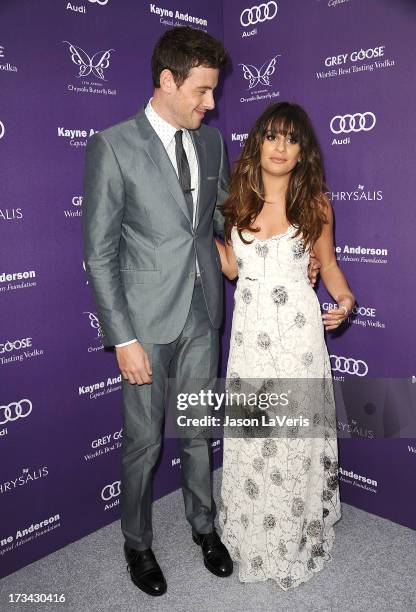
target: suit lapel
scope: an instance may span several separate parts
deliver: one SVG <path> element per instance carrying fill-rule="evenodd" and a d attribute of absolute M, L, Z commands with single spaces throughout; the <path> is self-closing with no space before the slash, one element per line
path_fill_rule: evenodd
<path fill-rule="evenodd" d="M 137 115 L 136 120 L 142 137 L 147 141 L 145 151 L 151 160 L 161 173 L 161 180 L 167 188 L 178 205 L 192 226 L 192 219 L 190 218 L 188 208 L 175 170 L 161 141 L 152 127 L 145 114 L 144 109 L 141 109 Z"/>
<path fill-rule="evenodd" d="M 197 202 L 196 219 L 195 225 L 197 226 L 201 217 L 202 208 L 204 201 L 204 189 L 205 183 L 204 179 L 207 174 L 207 161 L 206 144 L 201 138 L 199 131 L 189 131 L 195 148 L 199 171 L 199 185 Z"/>

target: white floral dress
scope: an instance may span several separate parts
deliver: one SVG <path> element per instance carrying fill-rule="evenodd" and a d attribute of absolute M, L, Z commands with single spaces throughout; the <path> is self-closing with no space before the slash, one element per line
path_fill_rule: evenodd
<path fill-rule="evenodd" d="M 291 589 L 308 580 L 331 559 L 330 551 L 334 542 L 334 524 L 341 516 L 338 482 L 338 462 L 335 409 L 329 358 L 325 342 L 319 302 L 307 276 L 309 253 L 300 237 L 294 237 L 296 230 L 292 225 L 287 232 L 261 241 L 249 233 L 243 233 L 244 239 L 253 241 L 248 245 L 244 244 L 233 227 L 231 238 L 239 269 L 239 277 L 236 289 L 227 376 L 231 387 L 245 380 L 262 379 L 266 388 L 281 378 L 321 381 L 325 390 L 314 415 L 324 424 L 320 436 L 260 437 L 224 437 L 223 477 L 219 513 L 219 521 L 222 532 L 221 538 L 239 569 L 239 578 L 243 583 L 272 579 L 283 589 Z"/>

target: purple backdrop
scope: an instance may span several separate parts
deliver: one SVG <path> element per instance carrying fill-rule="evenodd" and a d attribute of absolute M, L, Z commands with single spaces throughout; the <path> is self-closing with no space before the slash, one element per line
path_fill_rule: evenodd
<path fill-rule="evenodd" d="M 344 501 L 416 529 L 413 492 L 416 482 L 416 446 L 414 440 L 405 438 L 406 432 L 415 437 L 415 395 L 411 383 L 415 360 L 414 307 L 414 233 L 416 215 L 411 196 L 416 187 L 413 155 L 415 132 L 411 103 L 416 93 L 413 71 L 413 43 L 416 14 L 416 4 L 405 0 L 275 0 L 255 9 L 247 0 L 224 0 L 225 44 L 232 56 L 233 68 L 225 83 L 226 130 L 231 160 L 236 158 L 254 120 L 270 103 L 286 100 L 302 104 L 312 118 L 322 149 L 331 199 L 335 211 L 337 258 L 357 298 L 358 306 L 346 329 L 336 336 L 329 334 L 328 343 L 336 386 L 339 439 L 341 496 Z M 331 309 L 333 301 L 321 286 L 318 291 L 323 310 Z M 227 304 L 227 330 L 230 326 L 232 303 L 229 289 Z"/>
<path fill-rule="evenodd" d="M 336 236 L 340 262 L 357 296 L 360 308 L 346 333 L 328 340 L 336 378 L 353 381 L 359 376 L 402 378 L 411 376 L 414 356 L 412 264 L 411 249 L 415 212 L 409 197 L 414 187 L 412 164 L 414 129 L 408 99 L 413 99 L 411 34 L 416 12 L 410 1 L 366 0 L 288 0 L 267 3 L 267 12 L 250 11 L 252 2 L 214 0 L 207 6 L 203 0 L 149 3 L 108 0 L 45 0 L 38 8 L 29 0 L 4 0 L 1 7 L 0 74 L 3 95 L 0 105 L 0 144 L 3 174 L 0 210 L 0 296 L 2 325 L 0 331 L 0 509 L 0 576 L 7 574 L 119 518 L 119 496 L 121 425 L 120 381 L 113 353 L 102 348 L 94 304 L 83 268 L 80 226 L 85 142 L 90 134 L 134 114 L 152 93 L 149 65 L 153 44 L 168 26 L 191 24 L 224 38 L 234 65 L 217 95 L 218 109 L 210 120 L 226 137 L 231 160 L 239 154 L 240 145 L 255 118 L 270 102 L 287 99 L 303 104 L 310 113 L 322 145 L 337 222 Z M 409 477 L 415 477 L 416 443 L 406 439 L 375 440 L 363 414 L 389 422 L 396 409 L 396 383 L 389 381 L 370 408 L 357 402 L 352 385 L 342 385 L 339 429 L 357 437 L 340 441 L 341 489 L 343 500 L 415 528 Z M 177 488 L 181 477 L 176 443 L 169 439 L 166 443 L 154 484 L 155 499 Z M 226 364 L 233 286 L 227 282 L 226 317 L 223 338 L 222 373 Z M 357 131 L 348 132 L 347 114 L 367 113 L 363 119 L 355 117 Z M 221 443 L 214 440 L 214 466 L 221 464 Z M 358 247 L 381 250 L 367 256 L 350 250 Z M 323 308 L 329 308 L 333 301 L 320 289 Z M 360 407 L 353 419 L 348 407 L 353 400 Z M 342 369 L 359 367 L 357 373 L 347 376 Z M 382 382 L 373 381 L 375 396 Z"/>

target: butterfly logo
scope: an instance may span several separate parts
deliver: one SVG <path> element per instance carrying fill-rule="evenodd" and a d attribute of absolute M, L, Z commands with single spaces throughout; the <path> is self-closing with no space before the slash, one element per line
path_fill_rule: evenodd
<path fill-rule="evenodd" d="M 243 69 L 244 79 L 249 81 L 249 90 L 253 88 L 260 83 L 267 86 L 270 86 L 270 77 L 274 74 L 277 61 L 277 59 L 281 55 L 276 55 L 270 60 L 262 65 L 260 69 L 253 65 L 247 65 L 243 63 L 239 64 Z"/>
<path fill-rule="evenodd" d="M 68 43 L 72 61 L 79 67 L 79 72 L 78 77 L 85 77 L 92 73 L 98 78 L 105 81 L 104 72 L 109 66 L 110 54 L 115 49 L 110 49 L 103 51 L 99 51 L 90 57 L 82 48 L 67 41 L 62 41 L 67 44 Z"/>
<path fill-rule="evenodd" d="M 89 322 L 90 320 L 90 325 L 93 329 L 97 330 L 97 338 L 102 338 L 103 334 L 101 326 L 98 318 L 94 313 L 87 311 L 82 314 L 88 314 Z"/>

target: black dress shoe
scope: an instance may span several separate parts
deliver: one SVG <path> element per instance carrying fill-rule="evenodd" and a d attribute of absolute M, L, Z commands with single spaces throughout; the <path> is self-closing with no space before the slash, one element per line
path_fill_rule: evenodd
<path fill-rule="evenodd" d="M 124 547 L 125 556 L 128 564 L 127 567 L 133 582 L 137 587 L 146 593 L 153 596 L 159 596 L 164 594 L 167 589 L 167 584 L 161 569 L 157 562 L 153 552 L 150 548 L 144 551 L 140 551 L 128 547 L 125 542 Z"/>
<path fill-rule="evenodd" d="M 192 536 L 195 543 L 201 546 L 204 558 L 204 565 L 208 570 L 217 576 L 222 577 L 226 577 L 231 575 L 233 571 L 233 563 L 230 556 L 215 529 L 210 534 L 197 534 Z"/>

